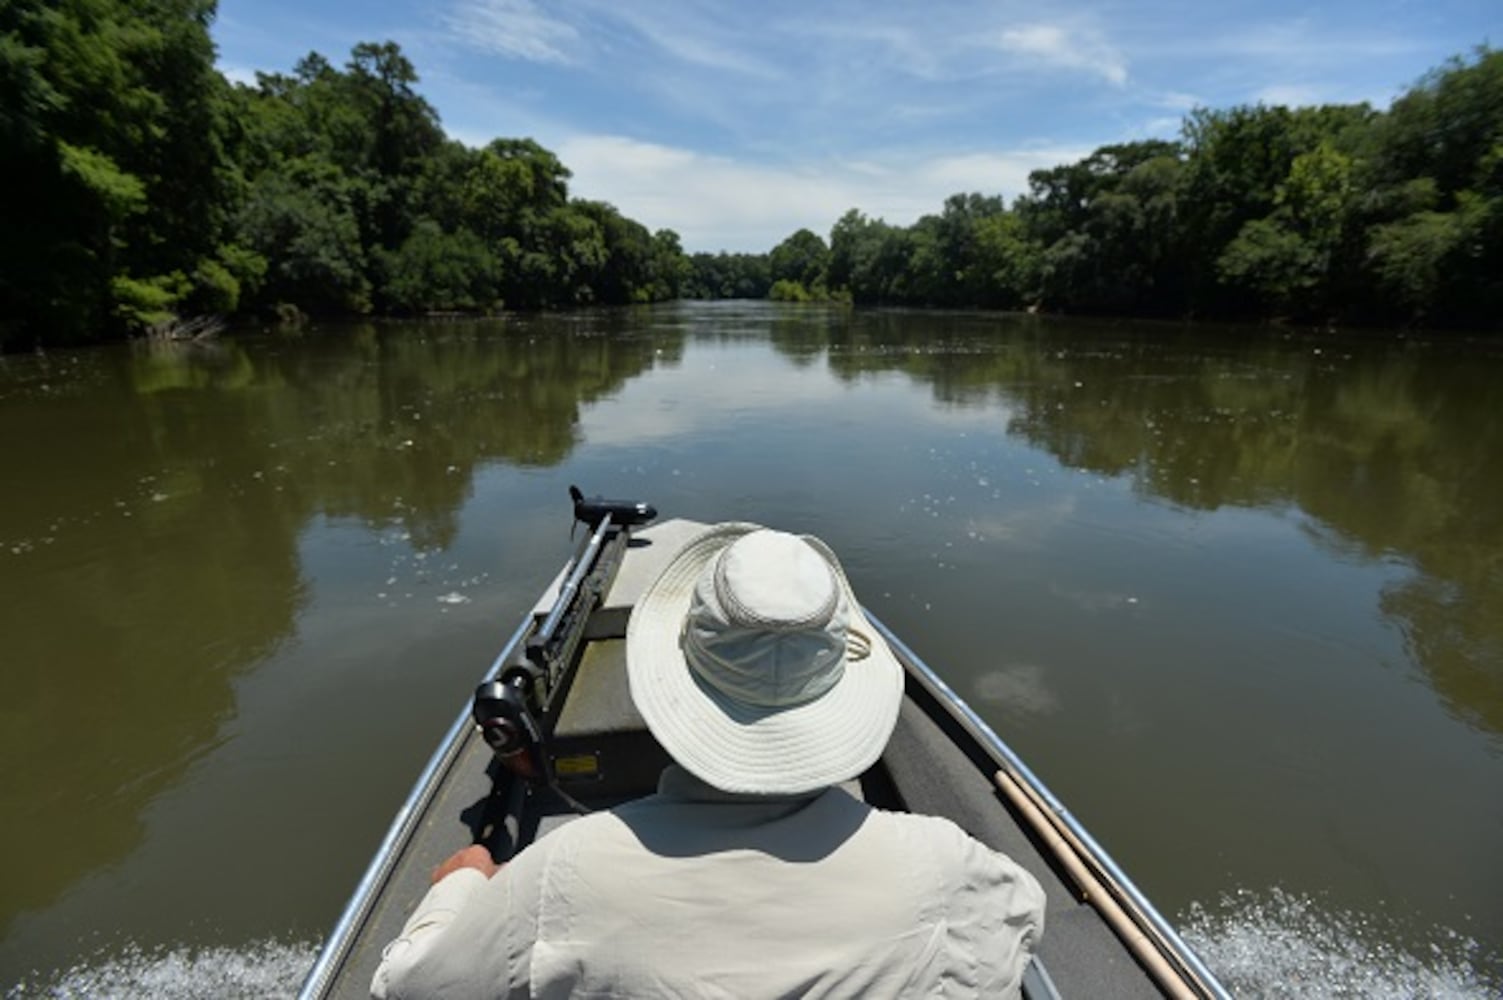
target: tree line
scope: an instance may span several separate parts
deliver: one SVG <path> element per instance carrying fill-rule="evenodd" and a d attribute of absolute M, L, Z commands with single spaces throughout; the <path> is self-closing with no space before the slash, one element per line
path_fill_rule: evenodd
<path fill-rule="evenodd" d="M 167 327 L 180 317 L 244 313 L 401 314 L 656 301 L 676 297 L 688 265 L 675 232 L 650 230 L 605 203 L 569 197 L 569 172 L 554 154 L 529 139 L 498 139 L 478 150 L 446 137 L 433 108 L 415 92 L 415 69 L 394 43 L 356 45 L 343 68 L 311 53 L 288 74 L 258 74 L 255 86 L 232 83 L 216 70 L 210 31 L 215 0 L 10 0 L 0 7 L 0 312 L 0 348 L 96 339 Z"/>
<path fill-rule="evenodd" d="M 230 82 L 214 67 L 213 0 L 11 0 L 0 7 L 0 350 L 165 330 L 189 316 L 248 314 L 405 315 L 726 297 L 1129 314 L 1497 327 L 1503 307 L 1503 54 L 1484 48 L 1433 71 L 1383 113 L 1364 105 L 1197 110 L 1185 120 L 1182 139 L 1106 145 L 1079 162 L 1031 173 L 1028 192 L 1007 205 L 1001 196 L 960 194 L 908 227 L 850 210 L 825 237 L 803 228 L 765 254 L 685 254 L 673 230 L 651 231 L 608 204 L 569 196 L 569 171 L 554 154 L 530 139 L 500 138 L 477 150 L 445 136 L 435 110 L 417 93 L 415 69 L 394 43 L 361 43 L 342 68 L 313 52 L 287 73 L 258 74 L 254 86 Z"/>
<path fill-rule="evenodd" d="M 1365 104 L 1293 108 L 1259 105 L 1192 112 L 1184 122 L 1180 141 L 1147 140 L 1101 147 L 1081 161 L 1030 173 L 1028 191 L 1008 206 L 1000 196 L 955 194 L 938 213 L 901 227 L 851 209 L 834 226 L 827 240 L 807 229 L 798 230 L 766 255 L 694 254 L 685 293 L 699 297 L 762 296 L 788 300 L 829 299 L 878 304 L 1015 309 L 1171 317 L 1248 318 L 1386 325 L 1446 325 L 1497 329 L 1503 320 L 1503 53 L 1484 48 L 1432 71 L 1382 113 Z"/>

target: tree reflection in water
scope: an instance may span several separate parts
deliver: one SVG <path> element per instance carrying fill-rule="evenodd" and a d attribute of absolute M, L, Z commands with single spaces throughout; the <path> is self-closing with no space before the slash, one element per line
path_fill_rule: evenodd
<path fill-rule="evenodd" d="M 1047 319 L 954 314 L 916 328 L 897 315 L 855 313 L 819 323 L 797 318 L 774 324 L 773 344 L 800 359 L 823 346 L 835 374 L 850 381 L 875 372 L 900 371 L 932 385 L 935 398 L 958 407 L 1000 401 L 1012 412 L 1007 429 L 1070 467 L 1129 479 L 1138 493 L 1191 509 L 1296 506 L 1323 526 L 1318 539 L 1339 556 L 1405 562 L 1414 572 L 1384 593 L 1381 609 L 1403 629 L 1414 658 L 1453 714 L 1503 737 L 1503 504 L 1503 418 L 1490 402 L 1497 389 L 1486 367 L 1474 362 L 1484 348 L 1466 341 L 1368 343 L 1362 336 L 1288 334 L 1280 338 L 1233 328 L 1184 328 L 1144 324 L 1072 323 L 1066 332 Z"/>
<path fill-rule="evenodd" d="M 6 637 L 7 695 L 0 707 L 0 810 L 7 818 L 0 840 L 0 879 L 7 887 L 0 928 L 21 912 L 45 905 L 81 876 L 127 855 L 142 839 L 141 809 L 219 741 L 216 732 L 237 712 L 232 680 L 292 637 L 304 596 L 297 545 L 313 517 L 348 518 L 408 534 L 415 549 L 448 546 L 478 470 L 490 463 L 540 467 L 557 464 L 575 447 L 579 410 L 655 364 L 673 364 L 683 348 L 681 332 L 614 334 L 627 313 L 392 330 L 371 326 L 324 331 L 250 349 L 232 339 L 205 344 L 151 343 L 54 359 L 12 359 L 0 398 L 8 438 L 8 488 L 0 498 L 0 522 L 14 551 L 0 583 L 0 633 Z M 53 850 L 65 828 L 67 851 Z"/>

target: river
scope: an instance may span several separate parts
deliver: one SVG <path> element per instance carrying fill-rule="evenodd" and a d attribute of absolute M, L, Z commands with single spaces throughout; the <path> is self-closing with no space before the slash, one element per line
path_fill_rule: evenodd
<path fill-rule="evenodd" d="M 1497 996 L 1503 970 L 1503 343 L 1474 339 L 1069 320 L 998 314 L 855 311 L 755 303 L 684 304 L 454 323 L 331 325 L 290 332 L 244 330 L 207 344 L 140 344 L 0 358 L 0 663 L 0 987 L 11 996 L 276 996 L 294 990 L 417 771 L 520 614 L 568 553 L 567 486 L 652 501 L 665 516 L 749 520 L 820 535 L 840 553 L 859 595 L 990 720 L 1242 996 Z"/>

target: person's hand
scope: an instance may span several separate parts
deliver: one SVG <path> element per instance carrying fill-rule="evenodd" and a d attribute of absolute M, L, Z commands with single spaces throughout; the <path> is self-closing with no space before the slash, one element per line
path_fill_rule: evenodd
<path fill-rule="evenodd" d="M 487 847 L 476 844 L 458 851 L 434 869 L 430 878 L 430 884 L 436 884 L 451 873 L 463 868 L 470 868 L 481 872 L 485 877 L 489 878 L 499 871 L 502 866 L 493 861 Z"/>

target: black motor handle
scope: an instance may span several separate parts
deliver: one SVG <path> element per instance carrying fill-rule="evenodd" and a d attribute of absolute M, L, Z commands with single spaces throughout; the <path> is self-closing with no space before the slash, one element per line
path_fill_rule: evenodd
<path fill-rule="evenodd" d="M 577 486 L 571 486 L 569 491 L 573 500 L 575 518 L 594 529 L 605 516 L 610 516 L 613 525 L 631 527 L 648 523 L 658 515 L 656 509 L 645 502 L 609 499 L 599 496 L 586 498 Z"/>

